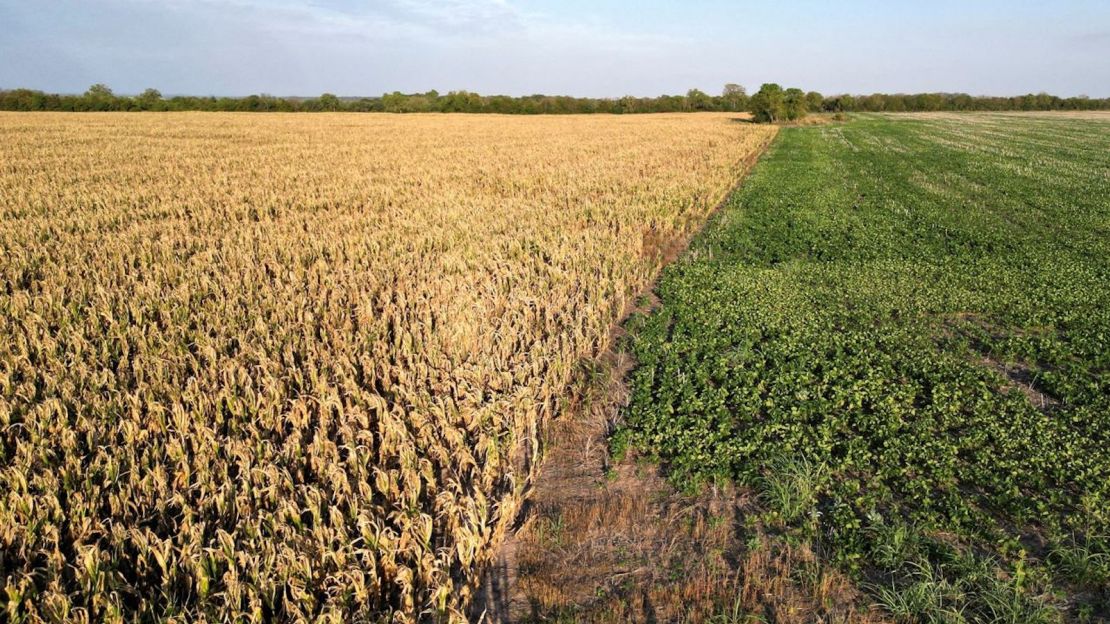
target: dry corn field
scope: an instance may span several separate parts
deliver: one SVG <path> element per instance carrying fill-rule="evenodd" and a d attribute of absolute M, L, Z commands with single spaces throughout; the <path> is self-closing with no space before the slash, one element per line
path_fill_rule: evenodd
<path fill-rule="evenodd" d="M 699 226 L 775 130 L 736 122 L 727 115 L 535 117 L 464 116 L 156 114 L 81 115 L 0 113 L 0 595 L 7 621 L 263 620 L 384 621 L 461 618 L 478 572 L 518 512 L 545 422 L 565 409 L 581 363 L 605 349 L 612 325 L 659 269 L 670 247 Z"/>

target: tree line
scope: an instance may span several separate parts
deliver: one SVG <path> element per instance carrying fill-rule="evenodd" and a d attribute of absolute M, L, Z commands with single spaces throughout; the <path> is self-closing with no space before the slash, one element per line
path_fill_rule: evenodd
<path fill-rule="evenodd" d="M 279 97 L 264 94 L 236 97 L 163 96 L 157 89 L 148 89 L 137 96 L 117 95 L 106 85 L 96 84 L 80 95 L 51 94 L 29 89 L 0 90 L 0 110 L 19 111 L 177 111 L 318 112 L 329 111 L 410 113 L 421 112 L 453 112 L 519 114 L 643 113 L 711 111 L 734 112 L 752 111 L 762 121 L 794 120 L 808 112 L 1011 111 L 1082 110 L 1110 109 L 1110 98 L 1060 97 L 1042 93 L 1011 97 L 974 96 L 957 93 L 887 94 L 825 96 L 816 92 L 767 84 L 752 96 L 738 84 L 727 84 L 719 95 L 711 95 L 693 88 L 684 95 L 665 95 L 654 97 L 593 98 L 540 95 L 519 96 L 483 95 L 466 91 L 411 93 L 392 92 L 379 97 L 341 98 L 329 92 L 313 98 Z"/>

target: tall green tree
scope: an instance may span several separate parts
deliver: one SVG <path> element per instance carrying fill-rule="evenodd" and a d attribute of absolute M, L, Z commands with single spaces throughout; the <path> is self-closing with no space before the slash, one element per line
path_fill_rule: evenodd
<path fill-rule="evenodd" d="M 824 98 L 821 93 L 814 91 L 810 91 L 805 96 L 807 111 L 812 112 L 816 112 L 821 110 L 823 106 Z"/>
<path fill-rule="evenodd" d="M 686 94 L 688 110 L 701 111 L 713 110 L 713 102 L 709 95 L 698 89 L 690 89 Z"/>
<path fill-rule="evenodd" d="M 786 119 L 791 121 L 803 118 L 807 112 L 807 102 L 805 93 L 801 89 L 795 88 L 789 88 L 784 93 L 784 101 L 786 112 Z"/>
<path fill-rule="evenodd" d="M 158 90 L 153 88 L 148 88 L 135 98 L 136 103 L 140 110 L 165 110 L 162 93 Z"/>
<path fill-rule="evenodd" d="M 765 83 L 751 99 L 750 104 L 750 110 L 756 122 L 765 123 L 772 123 L 785 119 L 787 114 L 785 96 L 782 87 L 775 83 Z"/>
<path fill-rule="evenodd" d="M 338 111 L 342 109 L 342 102 L 335 94 L 329 93 L 323 93 L 317 100 L 317 105 L 321 111 Z"/>
<path fill-rule="evenodd" d="M 114 109 L 117 99 L 112 90 L 106 85 L 102 83 L 98 83 L 89 87 L 89 88 L 82 97 L 82 99 L 85 110 L 96 111 L 106 111 Z"/>

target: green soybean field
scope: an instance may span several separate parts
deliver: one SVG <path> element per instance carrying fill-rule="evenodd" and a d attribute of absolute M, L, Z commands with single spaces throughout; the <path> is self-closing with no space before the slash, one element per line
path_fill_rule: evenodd
<path fill-rule="evenodd" d="M 672 482 L 691 491 L 715 482 L 732 481 L 755 491 L 779 540 L 810 542 L 826 563 L 843 571 L 893 620 L 907 622 L 1096 622 L 1110 619 L 1110 117 L 987 114 L 858 115 L 843 123 L 785 128 L 755 169 L 678 261 L 665 270 L 656 288 L 658 306 L 627 321 L 628 346 L 635 358 L 628 415 L 609 440 L 618 457 L 630 449 L 659 461 Z"/>

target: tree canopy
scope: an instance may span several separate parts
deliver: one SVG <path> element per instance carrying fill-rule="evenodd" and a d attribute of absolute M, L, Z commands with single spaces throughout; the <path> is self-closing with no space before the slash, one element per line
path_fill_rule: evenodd
<path fill-rule="evenodd" d="M 773 83 L 765 85 L 756 94 L 749 96 L 743 86 L 735 83 L 726 84 L 718 96 L 693 88 L 683 95 L 663 95 L 655 97 L 585 98 L 540 94 L 523 96 L 483 95 L 466 91 L 410 93 L 394 92 L 375 97 L 340 97 L 329 92 L 314 98 L 280 97 L 264 94 L 235 97 L 165 96 L 155 88 L 134 96 L 119 95 L 106 85 L 97 83 L 80 95 L 51 94 L 31 89 L 0 90 L 0 110 L 29 111 L 187 111 L 304 112 L 328 111 L 413 113 L 420 112 L 448 112 L 526 114 L 608 113 L 615 114 L 712 111 L 727 112 L 753 111 L 759 119 L 780 121 L 795 118 L 804 112 L 905 111 L 1045 110 L 1085 110 L 1110 109 L 1110 98 L 1097 99 L 1083 96 L 1064 98 L 1042 93 L 1011 97 L 978 97 L 957 93 L 838 95 L 825 97 L 818 93 L 786 88 Z"/>
<path fill-rule="evenodd" d="M 773 123 L 787 118 L 787 108 L 785 95 L 781 86 L 775 83 L 767 83 L 762 85 L 759 91 L 752 97 L 750 102 L 751 112 L 755 121 L 762 123 Z"/>

